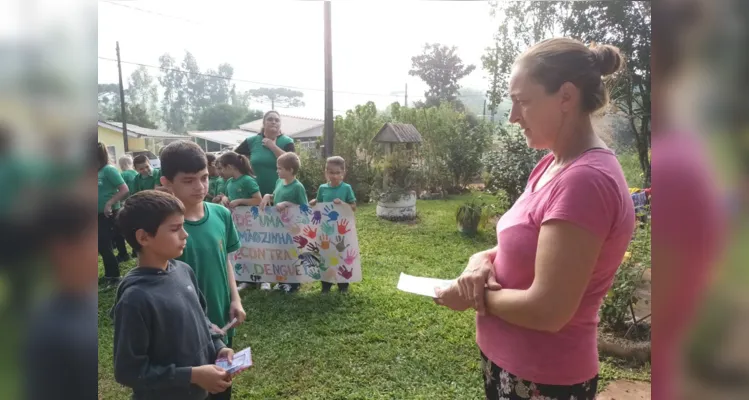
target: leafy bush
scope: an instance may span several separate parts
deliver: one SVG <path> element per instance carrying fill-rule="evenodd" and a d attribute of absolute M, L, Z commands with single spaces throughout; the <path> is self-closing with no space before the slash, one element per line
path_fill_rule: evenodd
<path fill-rule="evenodd" d="M 304 186 L 306 190 L 308 198 L 310 200 L 315 198 L 319 187 L 321 184 L 326 183 L 325 174 L 325 159 L 314 152 L 304 149 L 298 151 L 301 163 L 301 167 L 299 172 L 297 178 Z"/>
<path fill-rule="evenodd" d="M 525 189 L 530 174 L 535 166 L 545 153 L 541 151 L 532 149 L 527 146 L 525 138 L 515 126 L 508 129 L 501 131 L 497 140 L 494 150 L 488 153 L 484 159 L 484 181 L 486 190 L 493 192 L 505 191 L 508 201 L 511 206 L 518 199 Z"/>
<path fill-rule="evenodd" d="M 605 299 L 600 312 L 602 323 L 616 331 L 622 330 L 626 325 L 626 321 L 631 318 L 630 304 L 635 305 L 638 300 L 635 296 L 635 292 L 642 279 L 643 273 L 651 264 L 651 225 L 649 221 L 645 223 L 639 223 L 633 239 L 630 243 L 623 261 L 616 273 L 613 284 Z"/>

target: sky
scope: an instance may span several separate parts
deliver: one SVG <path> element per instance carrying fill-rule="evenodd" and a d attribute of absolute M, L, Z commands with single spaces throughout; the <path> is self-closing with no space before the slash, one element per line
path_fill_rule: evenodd
<path fill-rule="evenodd" d="M 202 71 L 226 62 L 233 66 L 238 91 L 271 86 L 288 86 L 304 92 L 305 108 L 279 109 L 284 114 L 323 119 L 324 112 L 324 58 L 323 3 L 316 1 L 242 1 L 101 0 L 98 4 L 98 83 L 117 83 L 117 63 L 100 58 L 116 59 L 115 44 L 119 40 L 122 61 L 159 66 L 158 57 L 168 52 L 181 63 L 187 49 L 195 56 Z M 334 106 L 335 114 L 341 114 L 358 104 L 374 101 L 380 110 L 395 101 L 403 102 L 404 87 L 408 84 L 409 103 L 422 97 L 426 87 L 419 78 L 408 75 L 412 56 L 420 54 L 426 42 L 455 46 L 464 63 L 476 65 L 476 70 L 459 82 L 462 86 L 485 91 L 488 86 L 485 72 L 481 67 L 481 57 L 492 42 L 498 24 L 489 14 L 490 6 L 486 1 L 374 1 L 338 1 L 331 4 Z M 137 65 L 122 64 L 124 81 Z M 253 103 L 251 107 L 267 110 L 271 105 Z M 159 75 L 158 68 L 148 68 L 152 75 Z"/>

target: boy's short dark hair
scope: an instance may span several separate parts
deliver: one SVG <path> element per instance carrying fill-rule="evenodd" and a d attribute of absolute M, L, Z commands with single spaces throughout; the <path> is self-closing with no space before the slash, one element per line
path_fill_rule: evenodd
<path fill-rule="evenodd" d="M 345 171 L 346 167 L 345 159 L 343 157 L 337 156 L 333 156 L 326 159 L 326 167 L 329 166 L 335 166 L 339 167 L 343 170 Z"/>
<path fill-rule="evenodd" d="M 176 175 L 180 172 L 190 174 L 197 173 L 207 168 L 207 159 L 204 150 L 194 142 L 183 140 L 171 143 L 162 149 L 161 157 L 161 175 L 168 179 L 169 181 L 173 181 Z"/>
<path fill-rule="evenodd" d="M 136 166 L 142 164 L 150 164 L 150 162 L 147 156 L 143 154 L 136 156 L 133 160 L 133 165 Z"/>
<path fill-rule="evenodd" d="M 296 175 L 301 167 L 301 163 L 299 158 L 296 153 L 291 152 L 287 152 L 278 157 L 277 162 L 283 169 L 291 170 L 294 175 Z"/>
<path fill-rule="evenodd" d="M 155 235 L 160 225 L 169 217 L 175 214 L 184 214 L 184 205 L 180 200 L 171 194 L 164 192 L 153 190 L 146 190 L 137 193 L 128 198 L 119 212 L 117 216 L 117 224 L 125 239 L 135 252 L 139 251 L 141 247 L 136 238 L 136 232 L 140 229 L 142 229 L 151 235 Z"/>
<path fill-rule="evenodd" d="M 210 166 L 214 165 L 216 160 L 217 160 L 216 156 L 213 154 L 206 153 L 207 165 Z"/>

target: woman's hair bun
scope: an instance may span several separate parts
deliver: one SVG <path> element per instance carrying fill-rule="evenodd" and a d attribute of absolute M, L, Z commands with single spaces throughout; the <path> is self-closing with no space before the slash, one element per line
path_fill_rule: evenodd
<path fill-rule="evenodd" d="M 621 70 L 624 65 L 624 59 L 618 47 L 607 45 L 593 45 L 591 49 L 592 52 L 595 57 L 595 62 L 602 76 L 609 76 Z"/>

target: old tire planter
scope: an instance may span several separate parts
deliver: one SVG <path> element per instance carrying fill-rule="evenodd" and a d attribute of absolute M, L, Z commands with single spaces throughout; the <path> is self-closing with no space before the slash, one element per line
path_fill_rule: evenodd
<path fill-rule="evenodd" d="M 377 217 L 391 221 L 408 221 L 416 218 L 416 201 L 417 197 L 414 191 L 410 193 L 402 196 L 397 201 L 388 201 L 388 199 L 378 201 L 376 209 L 376 213 Z"/>

